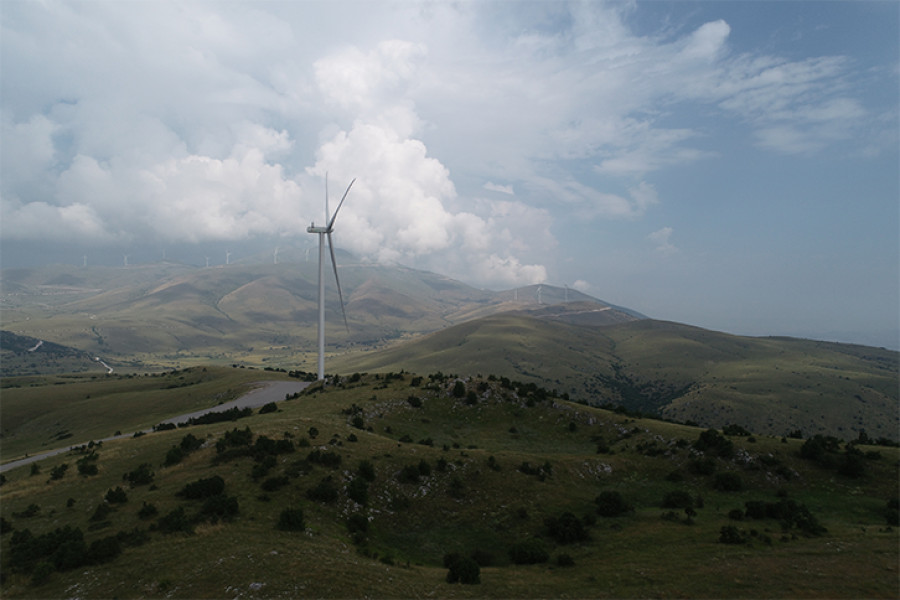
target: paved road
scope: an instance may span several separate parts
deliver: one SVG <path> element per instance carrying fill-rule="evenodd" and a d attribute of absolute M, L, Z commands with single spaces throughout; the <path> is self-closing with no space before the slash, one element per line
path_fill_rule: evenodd
<path fill-rule="evenodd" d="M 257 387 L 235 400 L 223 403 L 216 406 L 167 419 L 160 422 L 177 424 L 212 412 L 221 412 L 233 408 L 255 408 L 271 402 L 283 401 L 285 397 L 301 391 L 311 384 L 307 382 L 264 381 L 256 383 Z M 83 442 L 26 457 L 0 465 L 0 473 L 26 465 L 43 459 L 70 451 L 74 447 L 79 447 L 89 442 Z M 93 441 L 106 441 L 124 438 L 133 437 L 135 433 L 128 433 Z M 151 433 L 152 429 L 143 431 L 143 433 Z"/>

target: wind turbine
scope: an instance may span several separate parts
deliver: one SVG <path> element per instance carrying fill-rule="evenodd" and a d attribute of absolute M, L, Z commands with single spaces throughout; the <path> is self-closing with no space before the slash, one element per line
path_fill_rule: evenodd
<path fill-rule="evenodd" d="M 324 252 L 324 244 L 326 236 L 331 258 L 345 325 L 349 333 L 349 326 L 347 322 L 338 275 L 331 235 L 337 214 L 356 179 L 354 178 L 350 183 L 333 215 L 329 215 L 328 197 L 327 174 L 326 172 L 325 191 L 325 214 L 327 226 L 317 227 L 314 222 L 306 229 L 308 233 L 319 234 L 319 256 L 318 307 L 319 311 L 318 334 L 318 380 L 324 380 L 325 315 L 324 294 L 325 273 Z"/>
<path fill-rule="evenodd" d="M 230 259 L 231 253 L 230 251 L 226 251 L 226 265 L 230 265 Z"/>
<path fill-rule="evenodd" d="M 274 259 L 273 264 L 277 265 L 278 263 L 278 254 L 279 248 L 276 246 L 274 250 Z"/>

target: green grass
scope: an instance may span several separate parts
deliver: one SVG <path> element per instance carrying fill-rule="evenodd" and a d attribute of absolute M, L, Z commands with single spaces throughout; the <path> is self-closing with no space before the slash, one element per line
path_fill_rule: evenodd
<path fill-rule="evenodd" d="M 407 369 L 419 372 L 443 371 L 467 375 L 494 373 L 570 394 L 570 398 L 598 405 L 614 404 L 684 422 L 690 421 L 714 427 L 739 424 L 761 434 L 784 435 L 799 428 L 807 436 L 821 433 L 854 440 L 862 428 L 873 438 L 884 437 L 896 440 L 900 417 L 897 412 L 900 353 L 861 346 L 780 338 L 753 338 L 730 335 L 672 323 L 645 320 L 604 327 L 575 326 L 513 315 L 499 315 L 462 324 L 382 351 L 334 357 L 329 368 L 343 373 Z"/>
<path fill-rule="evenodd" d="M 410 387 L 410 375 L 388 383 L 373 376 L 281 403 L 278 411 L 230 423 L 193 427 L 105 443 L 99 451 L 99 475 L 82 478 L 75 468 L 76 455 L 42 460 L 38 476 L 25 467 L 6 473 L 8 480 L 0 489 L 0 514 L 17 528 L 43 532 L 68 524 L 82 528 L 88 541 L 148 524 L 136 517 L 143 501 L 155 503 L 161 516 L 181 505 L 194 512 L 199 504 L 174 495 L 187 483 L 218 474 L 226 481 L 225 494 L 237 496 L 241 515 L 231 523 L 198 526 L 194 535 L 152 533 L 149 544 L 127 549 L 112 563 L 52 574 L 45 584 L 32 586 L 27 574 L 7 571 L 10 534 L 2 536 L 3 597 L 226 597 L 244 595 L 267 597 L 621 597 L 897 597 L 898 532 L 887 530 L 882 512 L 888 498 L 897 496 L 899 450 L 879 447 L 881 458 L 867 461 L 867 475 L 852 480 L 798 458 L 801 441 L 762 436 L 730 439 L 749 461 L 715 459 L 718 471 L 738 471 L 745 486 L 741 492 L 719 492 L 712 485 L 713 477 L 690 473 L 691 445 L 702 430 L 658 421 L 641 420 L 555 399 L 533 402 L 493 383 L 475 406 L 451 397 L 452 385 Z M 250 475 L 255 462 L 249 457 L 215 465 L 213 443 L 229 429 L 246 427 L 275 439 L 307 440 L 311 425 L 320 431 L 310 446 L 279 457 L 270 475 L 292 474 L 313 447 L 338 453 L 342 460 L 338 468 L 309 464 L 283 488 L 266 494 Z M 781 527 L 774 520 L 730 522 L 727 512 L 749 500 L 777 501 L 779 493 L 807 506 L 829 531 L 824 536 L 781 540 Z M 557 545 L 545 535 L 544 519 L 568 510 L 579 516 L 594 513 L 594 498 L 603 490 L 619 490 L 636 508 L 634 513 L 612 519 L 597 517 L 588 543 Z M 88 532 L 89 520 L 107 489 L 123 484 L 122 474 L 144 462 L 154 464 L 156 485 L 128 489 L 129 502 L 114 509 L 107 526 Z M 446 585 L 442 555 L 453 550 L 467 554 L 477 549 L 494 560 L 482 569 L 480 586 Z M 536 535 L 544 538 L 553 560 L 560 552 L 573 556 L 575 567 L 511 565 L 507 553 L 510 543 Z M 661 520 L 663 495 L 678 488 L 704 498 L 693 525 Z M 355 506 L 344 491 L 361 459 L 372 462 L 375 472 L 366 507 Z M 188 432 L 210 443 L 174 467 L 161 467 L 166 451 Z M 771 546 L 757 538 L 749 545 L 731 546 L 717 542 L 721 526 L 731 524 L 772 537 Z M 281 532 L 274 527 L 282 508 L 302 507 L 308 530 L 303 533 Z M 305 493 L 329 474 L 339 484 L 336 504 L 309 501 Z M 359 510 L 371 518 L 367 542 L 355 545 L 345 525 L 347 516 Z M 424 460 L 431 464 L 431 474 L 416 484 L 400 482 L 399 471 Z M 799 476 L 787 480 L 758 459 L 768 455 Z M 519 471 L 522 462 L 553 467 L 545 479 Z M 71 468 L 61 480 L 48 482 L 51 467 L 66 462 Z M 349 407 L 362 407 L 364 429 L 353 428 Z M 36 517 L 13 517 L 33 502 L 41 507 Z M 603 436 L 612 452 L 596 454 L 596 436 Z M 681 482 L 666 480 L 673 470 L 684 474 Z M 411 394 L 423 400 L 418 409 L 406 401 Z M 409 500 L 405 507 L 391 501 L 401 495 Z M 431 437 L 433 447 L 415 443 Z M 447 471 L 436 469 L 443 458 Z M 414 443 L 398 441 L 408 434 Z"/>
<path fill-rule="evenodd" d="M 3 383 L 3 401 L 0 408 L 3 436 L 0 440 L 0 452 L 5 462 L 30 454 L 112 436 L 115 432 L 130 433 L 152 427 L 166 418 L 217 405 L 234 398 L 248 390 L 251 383 L 262 380 L 287 379 L 282 373 L 218 367 L 196 367 L 180 371 L 137 376 L 80 375 L 6 378 Z"/>

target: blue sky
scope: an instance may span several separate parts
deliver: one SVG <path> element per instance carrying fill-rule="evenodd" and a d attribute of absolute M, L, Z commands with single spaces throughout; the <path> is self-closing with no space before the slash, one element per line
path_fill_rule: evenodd
<path fill-rule="evenodd" d="M 404 2 L 72 2 L 0 3 L 0 245 L 3 267 L 54 261 L 119 264 L 126 252 L 133 262 L 168 258 L 200 265 L 208 255 L 217 261 L 286 246 L 306 247 L 308 222 L 321 220 L 325 172 L 334 194 L 358 177 L 335 231 L 336 243 L 365 260 L 409 265 L 443 273 L 475 285 L 499 289 L 539 282 L 570 286 L 655 317 L 749 335 L 792 335 L 897 347 L 900 310 L 898 139 L 900 5 L 895 2 Z"/>

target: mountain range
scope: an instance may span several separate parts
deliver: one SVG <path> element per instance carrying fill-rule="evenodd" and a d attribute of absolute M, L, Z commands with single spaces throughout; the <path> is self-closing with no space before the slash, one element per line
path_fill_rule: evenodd
<path fill-rule="evenodd" d="M 659 321 L 567 288 L 539 285 L 501 291 L 481 290 L 437 274 L 406 268 L 361 263 L 345 253 L 338 253 L 348 327 L 344 328 L 335 286 L 328 282 L 326 315 L 329 371 L 343 373 L 399 370 L 504 376 L 554 389 L 575 401 L 716 427 L 736 423 L 758 432 L 781 436 L 798 430 L 805 434 L 825 433 L 847 439 L 864 430 L 869 436 L 897 439 L 898 352 L 870 347 L 786 338 L 749 338 Z M 166 262 L 115 268 L 58 266 L 1 271 L 4 339 L 0 347 L 4 376 L 39 372 L 103 370 L 100 360 L 122 373 L 204 364 L 234 364 L 290 370 L 313 370 L 316 332 L 317 263 L 298 252 L 296 256 L 285 253 L 279 265 L 259 261 L 206 268 Z"/>

